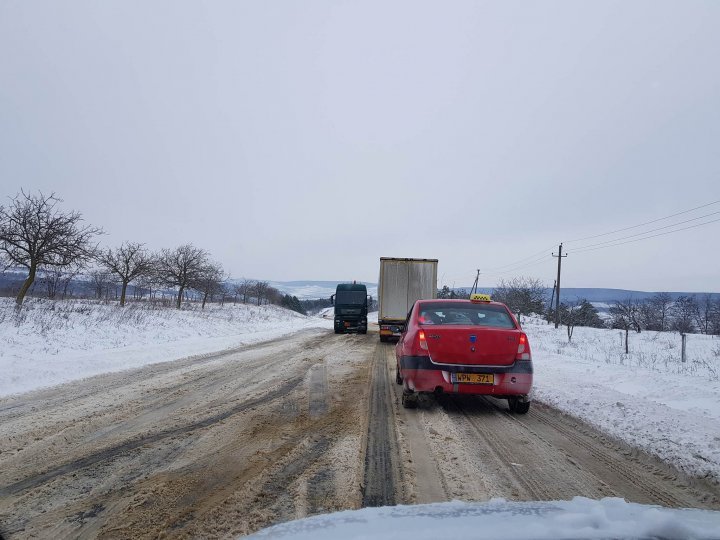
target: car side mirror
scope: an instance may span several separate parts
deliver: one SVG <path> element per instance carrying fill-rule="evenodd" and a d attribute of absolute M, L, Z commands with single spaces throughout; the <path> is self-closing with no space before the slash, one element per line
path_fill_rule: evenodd
<path fill-rule="evenodd" d="M 331 295 L 330 299 L 331 305 L 334 305 L 334 299 L 335 295 Z"/>

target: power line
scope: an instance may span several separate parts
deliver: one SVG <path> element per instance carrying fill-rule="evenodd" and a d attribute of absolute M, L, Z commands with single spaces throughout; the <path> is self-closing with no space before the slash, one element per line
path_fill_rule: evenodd
<path fill-rule="evenodd" d="M 603 245 L 639 236 L 669 228 L 706 218 L 715 215 L 720 214 L 720 210 L 698 217 L 664 226 L 634 234 L 606 241 L 577 248 L 573 251 L 583 250 L 587 248 Z"/>
<path fill-rule="evenodd" d="M 565 243 L 575 242 L 585 240 L 601 237 L 637 228 L 664 220 L 681 215 L 689 213 L 696 210 L 720 203 L 720 199 L 688 210 L 687 210 L 673 214 L 660 218 L 636 225 L 600 234 L 565 241 Z"/>
<path fill-rule="evenodd" d="M 666 235 L 682 231 L 699 227 L 720 221 L 720 218 L 703 223 L 697 224 L 690 226 L 649 236 L 633 240 L 629 240 L 615 244 L 606 245 L 598 247 L 588 247 L 584 249 L 574 250 L 570 253 L 580 253 L 588 251 L 592 251 L 606 248 L 613 247 L 657 237 Z"/>
<path fill-rule="evenodd" d="M 534 258 L 541 254 L 547 255 L 546 251 L 547 252 L 555 246 L 549 246 L 549 247 L 539 251 L 533 254 L 518 260 L 514 262 L 503 265 L 496 267 L 491 267 L 488 271 L 490 272 L 499 270 L 503 270 L 505 268 L 514 266 L 523 262 L 529 259 Z"/>
<path fill-rule="evenodd" d="M 546 255 L 553 246 L 549 246 L 549 247 L 510 263 L 496 267 L 492 267 L 487 271 L 482 272 L 483 275 L 491 275 L 498 276 L 512 272 L 516 266 L 520 265 L 518 269 L 520 269 L 533 264 L 540 260 L 544 260 Z M 460 274 L 446 279 L 445 281 L 451 281 L 466 277 L 474 276 L 475 271 L 469 271 L 466 273 Z M 526 260 L 529 264 L 523 264 Z M 538 255 L 543 255 L 539 259 Z"/>
<path fill-rule="evenodd" d="M 536 266 L 541 263 L 547 261 L 546 256 L 543 257 L 520 266 L 516 267 L 500 272 L 494 273 L 488 272 L 484 272 L 483 275 L 494 276 L 501 276 L 516 272 L 523 269 L 531 267 Z"/>
<path fill-rule="evenodd" d="M 472 279 L 471 275 L 472 276 L 476 275 L 474 269 L 473 271 L 469 271 L 465 273 L 452 276 L 444 279 L 443 283 L 453 282 L 468 277 L 468 279 Z"/>
<path fill-rule="evenodd" d="M 592 244 L 569 250 L 566 252 L 578 253 L 622 245 L 686 230 L 706 225 L 720 221 L 720 219 L 713 220 L 687 227 L 676 229 L 655 235 L 645 236 L 649 233 L 666 229 L 715 215 L 720 214 L 720 210 L 697 217 L 660 227 L 594 244 Z M 500 277 L 520 270 L 538 265 L 546 260 L 547 253 L 553 246 L 549 247 L 508 264 L 490 268 L 482 275 Z M 685 214 L 720 203 L 720 199 L 689 209 L 639 224 L 604 233 L 570 240 L 564 243 L 576 242 L 610 235 L 645 226 Z M 467 276 L 469 279 L 475 272 L 469 271 L 452 280 Z M 638 236 L 643 236 L 632 240 L 622 241 Z"/>

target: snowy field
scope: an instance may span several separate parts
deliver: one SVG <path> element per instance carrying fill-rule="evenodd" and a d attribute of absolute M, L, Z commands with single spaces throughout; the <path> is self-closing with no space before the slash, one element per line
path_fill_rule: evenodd
<path fill-rule="evenodd" d="M 213 352 L 268 340 L 306 328 L 315 327 L 332 328 L 332 322 L 315 317 L 308 317 L 273 305 L 255 306 L 238 304 L 208 305 L 204 311 L 196 304 L 189 304 L 181 310 L 144 304 L 132 303 L 123 308 L 116 305 L 84 300 L 56 301 L 27 299 L 19 315 L 15 314 L 14 299 L 0 298 L 0 396 L 23 392 L 103 373 L 116 371 Z"/>
<path fill-rule="evenodd" d="M 631 332 L 629 336 L 629 355 L 624 354 L 624 331 L 576 327 L 570 344 L 564 327 L 557 329 L 541 320 L 525 319 L 522 325 L 530 339 L 535 367 L 535 398 L 585 420 L 611 435 L 650 452 L 674 464 L 689 474 L 720 481 L 720 338 L 702 335 L 687 335 L 687 362 L 681 362 L 681 338 L 678 333 L 645 331 L 639 334 Z"/>

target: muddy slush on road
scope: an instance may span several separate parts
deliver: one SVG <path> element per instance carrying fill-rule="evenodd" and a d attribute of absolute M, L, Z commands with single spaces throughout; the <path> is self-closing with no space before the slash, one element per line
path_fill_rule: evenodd
<path fill-rule="evenodd" d="M 577 495 L 590 497 L 619 496 L 630 501 L 670 506 L 720 509 L 720 492 L 715 485 L 687 477 L 653 457 L 609 439 L 591 427 L 540 404 L 522 419 L 508 414 L 505 401 L 447 396 L 422 399 L 416 411 L 400 407 L 401 388 L 394 384 L 394 344 L 378 342 L 377 327 L 365 335 L 334 335 L 331 330 L 308 330 L 263 344 L 102 376 L 0 400 L 0 533 L 9 538 L 156 538 L 229 538 L 300 517 L 365 506 L 420 503 L 457 499 L 483 501 L 493 497 L 521 500 L 567 499 Z"/>

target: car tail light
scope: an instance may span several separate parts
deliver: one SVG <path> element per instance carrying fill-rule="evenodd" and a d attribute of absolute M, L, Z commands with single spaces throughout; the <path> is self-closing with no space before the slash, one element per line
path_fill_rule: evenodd
<path fill-rule="evenodd" d="M 418 333 L 418 338 L 420 350 L 421 349 L 425 351 L 428 351 L 428 345 L 426 339 L 425 332 L 421 329 Z"/>
<path fill-rule="evenodd" d="M 520 334 L 520 338 L 517 351 L 516 360 L 531 361 L 531 355 L 529 343 L 526 334 Z"/>

